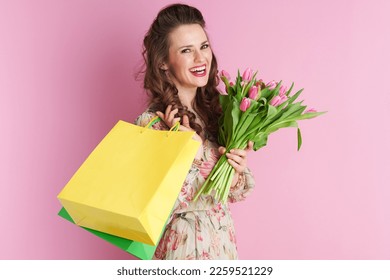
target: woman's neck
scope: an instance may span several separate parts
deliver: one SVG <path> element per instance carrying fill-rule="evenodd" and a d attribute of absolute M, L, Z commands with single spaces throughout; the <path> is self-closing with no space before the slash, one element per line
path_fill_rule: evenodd
<path fill-rule="evenodd" d="M 178 87 L 178 95 L 181 102 L 183 106 L 186 106 L 189 110 L 193 111 L 193 105 L 192 105 L 196 95 L 196 88 L 194 89 L 187 89 L 189 88 L 182 89 L 184 88 L 180 89 Z"/>

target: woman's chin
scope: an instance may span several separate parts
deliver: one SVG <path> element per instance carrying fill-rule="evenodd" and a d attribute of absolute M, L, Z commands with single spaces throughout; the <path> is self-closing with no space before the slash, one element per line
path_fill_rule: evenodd
<path fill-rule="evenodd" d="M 197 84 L 197 87 L 205 87 L 207 85 L 208 81 L 208 75 L 207 77 L 203 77 L 201 81 L 199 81 L 195 84 Z"/>

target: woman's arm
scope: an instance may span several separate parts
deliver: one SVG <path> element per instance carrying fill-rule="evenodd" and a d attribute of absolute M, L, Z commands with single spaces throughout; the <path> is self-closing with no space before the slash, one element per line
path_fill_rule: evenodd
<path fill-rule="evenodd" d="M 249 168 L 246 168 L 243 172 L 238 175 L 238 179 L 236 183 L 230 188 L 230 191 L 228 197 L 228 201 L 232 203 L 244 200 L 253 190 L 255 183 L 253 175 Z"/>

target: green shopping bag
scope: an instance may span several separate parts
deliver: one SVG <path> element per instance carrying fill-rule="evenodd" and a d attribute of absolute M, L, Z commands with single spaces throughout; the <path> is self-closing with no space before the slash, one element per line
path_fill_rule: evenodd
<path fill-rule="evenodd" d="M 144 260 L 148 260 L 152 259 L 157 246 L 154 246 L 135 241 L 123 238 L 105 233 L 95 230 L 84 227 L 80 227 L 86 230 L 106 241 L 116 246 L 140 259 Z M 66 210 L 63 208 L 59 211 L 58 215 L 63 218 L 73 223 L 74 225 L 74 222 Z"/>

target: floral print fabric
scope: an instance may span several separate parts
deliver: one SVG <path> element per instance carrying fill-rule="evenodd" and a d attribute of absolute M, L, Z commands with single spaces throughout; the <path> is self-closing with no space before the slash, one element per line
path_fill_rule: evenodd
<path fill-rule="evenodd" d="M 186 178 L 175 204 L 170 218 L 155 252 L 154 259 L 184 260 L 185 259 L 238 259 L 235 233 L 233 222 L 228 204 L 216 203 L 213 197 L 209 195 L 203 195 L 199 197 L 197 201 L 193 201 L 194 196 L 209 174 L 219 158 L 218 145 L 206 139 L 203 144 L 204 152 L 202 159 L 202 164 L 197 164 L 193 163 Z M 248 168 L 240 178 L 237 184 L 231 188 L 228 200 L 230 202 L 236 202 L 245 199 L 252 190 L 254 186 L 254 181 L 251 173 Z M 156 116 L 153 112 L 146 111 L 136 119 L 135 124 L 141 126 L 146 126 L 152 118 Z M 162 121 L 153 125 L 153 129 L 164 130 L 170 130 Z"/>

